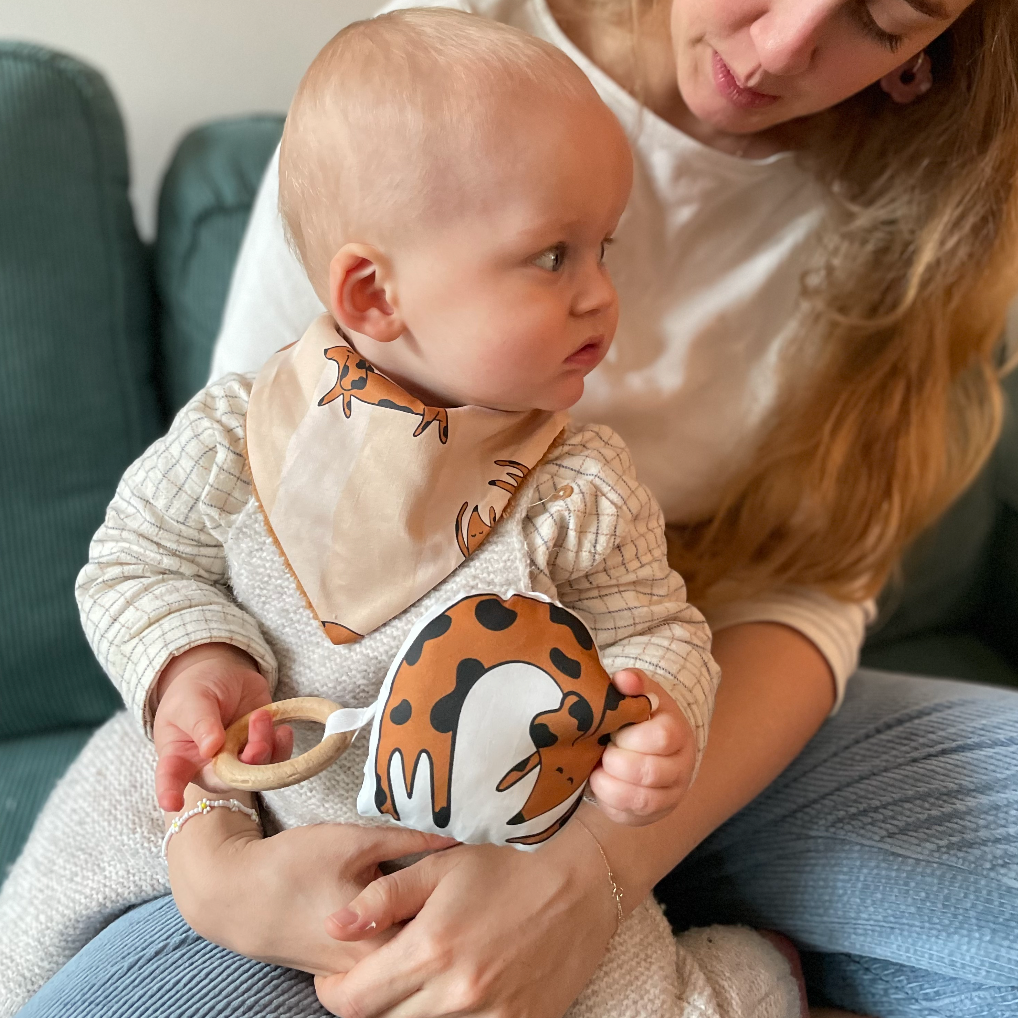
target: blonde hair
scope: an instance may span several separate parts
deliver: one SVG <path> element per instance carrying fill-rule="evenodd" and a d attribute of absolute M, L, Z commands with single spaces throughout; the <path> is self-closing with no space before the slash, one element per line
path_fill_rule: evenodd
<path fill-rule="evenodd" d="M 781 585 L 805 585 L 848 600 L 877 594 L 891 574 L 907 544 L 936 519 L 978 473 L 995 443 L 1002 417 L 999 354 L 1008 305 L 1018 288 L 1018 9 L 1012 0 L 978 0 L 930 48 L 935 80 L 933 91 L 910 106 L 896 106 L 875 85 L 822 116 L 804 159 L 832 195 L 833 210 L 816 268 L 803 280 L 804 322 L 786 362 L 782 394 L 752 463 L 733 479 L 712 519 L 669 531 L 669 556 L 699 604 L 719 603 Z M 804 378 L 801 364 L 817 362 L 816 373 Z"/>
<path fill-rule="evenodd" d="M 481 154 L 513 130 L 513 115 L 557 98 L 589 101 L 597 95 L 585 75 L 561 50 L 522 31 L 489 19 L 446 8 L 411 8 L 387 13 L 346 26 L 321 50 L 299 84 L 286 121 L 280 152 L 279 208 L 287 237 L 323 303 L 328 304 L 326 291 L 330 259 L 345 242 L 356 240 L 377 244 L 396 227 L 406 232 L 427 217 L 459 206 L 473 182 L 458 170 L 467 156 Z"/>

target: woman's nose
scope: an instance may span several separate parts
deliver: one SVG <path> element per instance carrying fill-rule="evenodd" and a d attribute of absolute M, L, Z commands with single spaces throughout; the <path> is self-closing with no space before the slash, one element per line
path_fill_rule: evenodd
<path fill-rule="evenodd" d="M 799 74 L 809 69 L 814 60 L 821 32 L 836 8 L 838 0 L 771 0 L 766 10 L 750 27 L 750 32 L 762 70 L 769 74 L 780 76 Z"/>

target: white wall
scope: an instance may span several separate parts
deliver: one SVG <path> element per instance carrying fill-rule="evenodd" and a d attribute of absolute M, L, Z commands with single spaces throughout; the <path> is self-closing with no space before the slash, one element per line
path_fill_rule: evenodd
<path fill-rule="evenodd" d="M 126 123 L 136 217 L 145 237 L 153 235 L 158 183 L 176 144 L 191 126 L 210 119 L 252 112 L 285 112 L 295 86 L 316 52 L 343 25 L 372 13 L 382 0 L 95 0 L 0 0 L 0 37 L 34 41 L 77 56 L 101 70 L 115 93 Z"/>

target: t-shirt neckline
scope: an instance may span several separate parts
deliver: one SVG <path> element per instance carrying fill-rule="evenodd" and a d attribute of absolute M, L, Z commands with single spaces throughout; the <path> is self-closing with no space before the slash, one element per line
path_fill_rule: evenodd
<path fill-rule="evenodd" d="M 600 92 L 610 93 L 616 106 L 616 112 L 623 111 L 631 125 L 639 124 L 641 131 L 648 131 L 653 135 L 656 148 L 663 144 L 670 149 L 697 153 L 700 158 L 711 161 L 731 171 L 757 172 L 794 159 L 794 151 L 782 151 L 761 159 L 753 159 L 737 156 L 714 148 L 684 132 L 641 103 L 578 48 L 559 25 L 545 0 L 528 0 L 551 42 L 564 52 L 584 71 Z M 631 139 L 634 145 L 639 143 L 639 135 Z"/>

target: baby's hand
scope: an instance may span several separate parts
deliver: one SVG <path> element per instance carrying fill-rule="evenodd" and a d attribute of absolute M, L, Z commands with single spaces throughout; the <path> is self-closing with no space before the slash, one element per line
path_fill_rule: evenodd
<path fill-rule="evenodd" d="M 693 775 L 696 753 L 695 737 L 691 727 L 672 697 L 640 670 L 626 669 L 616 674 L 612 680 L 617 689 L 627 695 L 647 694 L 654 708 L 652 717 L 646 721 L 626 727 L 616 732 L 589 780 L 589 787 L 602 811 L 614 821 L 631 826 L 648 825 L 664 818 L 677 806 L 688 790 Z"/>
<path fill-rule="evenodd" d="M 210 762 L 223 746 L 226 728 L 237 718 L 271 701 L 267 683 L 250 656 L 231 645 L 215 643 L 196 647 L 177 656 L 164 668 L 157 686 L 157 708 L 152 730 L 157 753 L 156 791 L 159 804 L 165 811 L 174 812 L 183 808 L 183 791 L 193 780 L 210 792 L 229 791 L 215 776 Z M 283 725 L 273 731 L 271 716 L 266 712 L 259 712 L 250 719 L 248 741 L 239 758 L 246 763 L 259 764 L 289 759 L 293 742 L 292 729 Z"/>

